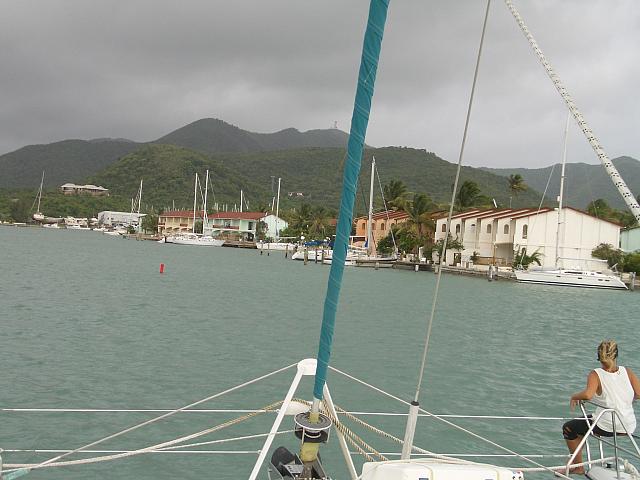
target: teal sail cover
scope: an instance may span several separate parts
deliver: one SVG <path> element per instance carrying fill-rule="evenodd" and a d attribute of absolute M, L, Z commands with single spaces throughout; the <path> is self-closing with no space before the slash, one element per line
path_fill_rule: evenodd
<path fill-rule="evenodd" d="M 321 401 L 329 363 L 337 309 L 341 287 L 350 233 L 352 228 L 353 210 L 365 139 L 369 118 L 378 64 L 389 2 L 391 0 L 371 0 L 368 21 L 364 39 L 358 81 L 348 144 L 347 157 L 344 168 L 342 193 L 331 266 L 324 306 L 313 396 Z"/>

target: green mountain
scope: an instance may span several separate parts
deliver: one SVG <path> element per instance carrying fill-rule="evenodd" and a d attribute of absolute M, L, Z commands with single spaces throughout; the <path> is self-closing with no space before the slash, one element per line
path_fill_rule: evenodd
<path fill-rule="evenodd" d="M 217 155 L 213 157 L 230 169 L 258 184 L 270 187 L 271 176 L 283 178 L 281 198 L 287 199 L 285 205 L 295 205 L 304 201 L 336 208 L 339 204 L 345 149 L 305 148 L 307 149 L 241 154 Z M 440 158 L 433 153 L 410 148 L 388 147 L 377 149 L 366 149 L 360 177 L 360 187 L 356 199 L 356 210 L 362 213 L 366 210 L 370 180 L 370 158 L 375 154 L 380 181 L 383 185 L 392 180 L 402 180 L 410 191 L 429 194 L 436 202 L 449 202 L 455 174 L 456 166 Z M 478 184 L 484 195 L 495 198 L 499 206 L 508 206 L 510 195 L 506 179 L 488 172 L 470 167 L 463 167 L 461 174 L 461 183 L 465 180 L 473 180 Z M 531 189 L 512 199 L 512 207 L 539 205 L 541 194 Z M 381 209 L 382 203 L 379 185 L 375 179 L 375 206 Z"/>
<path fill-rule="evenodd" d="M 94 184 L 107 185 L 112 196 L 131 198 L 135 197 L 139 187 L 140 180 L 143 179 L 143 204 L 145 211 L 152 206 L 156 209 L 172 207 L 175 203 L 176 208 L 193 208 L 194 179 L 195 173 L 199 173 L 202 184 L 201 189 L 204 195 L 205 171 L 210 170 L 210 188 L 207 201 L 212 205 L 215 201 L 239 204 L 241 188 L 246 193 L 250 208 L 271 197 L 265 186 L 256 183 L 233 171 L 218 160 L 196 151 L 172 145 L 158 145 L 154 144 L 143 147 L 119 160 L 87 180 Z"/>
<path fill-rule="evenodd" d="M 566 164 L 565 175 L 565 198 L 568 205 L 584 210 L 591 201 L 600 198 L 604 199 L 610 206 L 620 209 L 625 209 L 626 205 L 602 165 L 593 165 L 581 163 Z M 531 188 L 543 192 L 553 169 L 553 173 L 550 182 L 547 197 L 550 202 L 554 202 L 559 194 L 561 164 L 539 169 L 529 169 L 515 168 L 505 169 L 483 168 L 483 170 L 506 177 L 513 174 L 520 174 Z M 630 157 L 624 156 L 612 160 L 625 182 L 636 198 L 640 195 L 640 161 Z"/>
<path fill-rule="evenodd" d="M 345 153 L 345 148 L 309 148 L 253 153 L 230 153 L 207 155 L 197 151 L 172 145 L 151 144 L 142 147 L 82 181 L 103 185 L 110 189 L 111 197 L 67 197 L 47 191 L 43 197 L 43 211 L 50 215 L 95 215 L 99 210 L 116 208 L 128 210 L 131 200 L 137 194 L 140 179 L 144 179 L 143 196 L 143 210 L 148 211 L 152 206 L 157 210 L 171 207 L 190 209 L 193 203 L 194 173 L 199 173 L 203 181 L 205 172 L 209 168 L 212 189 L 209 194 L 209 205 L 227 203 L 230 207 L 239 203 L 240 189 L 244 191 L 250 209 L 268 208 L 276 192 L 278 177 L 282 178 L 281 209 L 300 206 L 303 202 L 338 210 Z M 457 166 L 437 157 L 434 153 L 408 148 L 389 147 L 377 149 L 366 149 L 356 199 L 356 214 L 363 214 L 367 211 L 370 179 L 370 159 L 375 154 L 380 184 L 384 185 L 391 180 L 402 180 L 412 192 L 429 194 L 435 202 L 448 203 Z M 483 170 L 463 166 L 460 181 L 473 180 L 478 184 L 483 194 L 496 200 L 499 206 L 509 206 L 510 197 L 507 179 Z M 512 199 L 513 207 L 538 205 L 542 194 L 531 189 Z M 374 207 L 379 210 L 383 206 L 378 180 L 375 178 Z M 34 191 L 23 191 L 19 196 L 29 205 L 32 201 Z M 0 209 L 8 212 L 10 202 Z"/>
<path fill-rule="evenodd" d="M 27 146 L 10 153 L 0 156 L 0 188 L 38 188 L 43 169 L 45 172 L 45 187 L 56 187 L 68 182 L 77 183 L 103 169 L 114 162 L 119 158 L 139 148 L 139 144 L 125 140 L 100 139 L 91 141 L 77 140 L 66 140 L 49 144 Z"/>
<path fill-rule="evenodd" d="M 301 132 L 292 128 L 269 134 L 249 132 L 217 119 L 202 119 L 178 129 L 152 142 L 140 143 L 121 139 L 69 140 L 43 145 L 31 145 L 0 156 L 0 189 L 37 188 L 43 169 L 45 173 L 45 187 L 56 187 L 67 182 L 79 183 L 88 177 L 96 174 L 122 157 L 136 150 L 141 146 L 151 144 L 171 144 L 207 153 L 234 152 L 251 152 L 292 149 L 307 147 L 345 147 L 348 137 L 346 133 L 336 129 L 316 130 Z"/>
<path fill-rule="evenodd" d="M 249 132 L 227 123 L 221 120 L 208 118 L 199 120 L 172 132 L 152 143 L 168 144 L 181 146 L 206 153 L 231 152 L 252 152 L 294 149 L 308 147 L 345 147 L 349 136 L 344 132 L 336 129 L 320 130 L 313 130 L 302 132 L 292 128 L 269 134 Z"/>

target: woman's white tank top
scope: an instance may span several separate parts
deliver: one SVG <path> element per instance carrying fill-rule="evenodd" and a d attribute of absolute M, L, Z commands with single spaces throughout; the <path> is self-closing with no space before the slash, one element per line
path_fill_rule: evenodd
<path fill-rule="evenodd" d="M 594 395 L 593 401 L 605 408 L 614 408 L 623 423 L 616 417 L 616 432 L 621 433 L 634 433 L 636 426 L 636 420 L 633 408 L 633 402 L 635 394 L 626 370 L 624 366 L 619 366 L 617 371 L 613 373 L 608 372 L 601 368 L 596 368 L 595 371 L 599 378 L 602 391 L 601 395 Z M 607 412 L 597 421 L 597 425 L 602 429 L 609 432 L 613 432 L 613 426 L 611 414 Z M 595 409 L 594 419 L 604 409 L 599 407 Z"/>

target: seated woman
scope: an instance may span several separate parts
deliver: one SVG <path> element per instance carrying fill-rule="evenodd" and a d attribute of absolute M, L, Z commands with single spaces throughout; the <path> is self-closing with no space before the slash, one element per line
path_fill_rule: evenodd
<path fill-rule="evenodd" d="M 615 425 L 615 433 L 633 433 L 636 427 L 636 420 L 633 409 L 632 402 L 640 397 L 640 382 L 634 373 L 628 368 L 617 365 L 618 349 L 616 342 L 611 340 L 604 340 L 598 347 L 597 354 L 602 368 L 597 368 L 589 373 L 586 388 L 582 391 L 572 395 L 570 401 L 571 411 L 583 400 L 592 400 L 600 406 L 595 409 L 595 418 L 605 408 L 615 410 L 620 419 L 616 418 Z M 570 452 L 574 452 L 586 433 L 591 424 L 593 416 L 589 414 L 589 419 L 580 418 L 569 421 L 563 425 L 563 434 Z M 593 431 L 595 435 L 611 437 L 614 431 L 612 419 L 610 413 L 605 413 L 596 423 Z M 584 467 L 578 466 L 571 469 L 571 473 L 584 474 Z M 582 463 L 582 451 L 575 456 L 573 464 Z"/>

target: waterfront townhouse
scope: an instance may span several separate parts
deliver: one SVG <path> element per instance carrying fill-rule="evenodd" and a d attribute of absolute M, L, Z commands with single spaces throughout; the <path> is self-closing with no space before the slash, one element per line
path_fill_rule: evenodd
<path fill-rule="evenodd" d="M 254 241 L 259 221 L 264 225 L 265 237 L 270 238 L 276 238 L 278 232 L 284 229 L 288 226 L 287 222 L 275 215 L 262 212 L 219 212 L 208 215 L 203 227 L 203 234 Z M 158 228 L 158 233 L 164 235 L 180 232 L 189 232 L 193 230 L 194 220 L 194 210 L 180 210 L 178 211 L 167 211 L 159 215 Z M 203 221 L 203 211 L 195 211 L 195 222 Z"/>
<path fill-rule="evenodd" d="M 251 241 L 255 240 L 256 232 L 259 222 L 263 225 L 265 237 L 274 239 L 278 237 L 281 230 L 287 228 L 288 224 L 285 220 L 274 215 L 263 212 L 219 212 L 214 214 L 209 214 L 209 222 L 205 229 L 205 234 L 228 236 L 236 236 Z"/>
<path fill-rule="evenodd" d="M 372 215 L 372 234 L 374 242 L 377 245 L 379 241 L 388 235 L 392 226 L 406 222 L 409 216 L 406 212 L 389 210 L 376 213 Z M 354 220 L 355 231 L 355 235 L 353 239 L 356 246 L 363 246 L 366 242 L 368 227 L 368 216 L 358 217 Z"/>
<path fill-rule="evenodd" d="M 452 237 L 461 241 L 465 248 L 460 251 L 447 250 L 446 264 L 451 265 L 464 264 L 473 261 L 478 264 L 508 266 L 512 264 L 514 257 L 514 251 L 520 251 L 525 247 L 528 253 L 540 252 L 543 266 L 554 266 L 556 261 L 556 243 L 558 247 L 557 253 L 562 266 L 569 267 L 584 266 L 584 261 L 592 259 L 591 252 L 600 242 L 618 246 L 620 237 L 620 225 L 609 221 L 597 218 L 579 210 L 569 207 L 562 210 L 558 229 L 558 210 L 553 208 L 531 209 L 475 209 L 453 215 L 450 229 Z M 436 241 L 444 238 L 446 230 L 446 216 L 442 216 L 436 220 Z"/>

